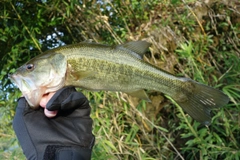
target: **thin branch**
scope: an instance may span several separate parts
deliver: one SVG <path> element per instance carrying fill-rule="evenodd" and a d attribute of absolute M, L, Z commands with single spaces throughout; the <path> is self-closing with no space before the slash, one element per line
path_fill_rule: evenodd
<path fill-rule="evenodd" d="M 183 0 L 181 1 L 185 4 L 192 14 L 197 21 L 205 37 L 206 35 L 205 31 L 201 23 L 196 15 L 193 11 L 189 6 L 189 4 L 188 6 L 185 0 Z"/>
<path fill-rule="evenodd" d="M 18 18 L 22 23 L 24 27 L 30 36 L 36 46 L 38 50 L 42 53 L 42 51 L 37 41 L 33 36 L 28 28 L 23 21 L 20 15 L 17 11 L 15 7 L 12 3 L 13 2 L 10 2 L 13 9 L 16 13 L 18 17 Z"/>

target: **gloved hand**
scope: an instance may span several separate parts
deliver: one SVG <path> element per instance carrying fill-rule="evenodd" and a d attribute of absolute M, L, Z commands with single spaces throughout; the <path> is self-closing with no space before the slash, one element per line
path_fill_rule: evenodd
<path fill-rule="evenodd" d="M 61 160 L 86 160 L 91 158 L 91 153 L 95 138 L 92 132 L 92 120 L 89 115 L 91 110 L 87 99 L 82 93 L 78 92 L 72 87 L 65 87 L 56 92 L 53 96 L 49 101 L 46 106 L 48 110 L 58 110 L 57 116 L 53 118 L 49 118 L 44 115 L 44 109 L 40 108 L 36 110 L 30 108 L 24 97 L 20 98 L 18 101 L 18 105 L 16 110 L 16 114 L 13 121 L 13 127 L 24 153 L 28 160 L 54 160 L 52 159 Z"/>

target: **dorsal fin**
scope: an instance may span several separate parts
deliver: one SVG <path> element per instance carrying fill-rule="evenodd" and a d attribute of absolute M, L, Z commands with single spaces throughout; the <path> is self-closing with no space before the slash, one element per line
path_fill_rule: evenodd
<path fill-rule="evenodd" d="M 142 59 L 144 54 L 148 49 L 151 44 L 145 41 L 131 41 L 133 42 L 124 43 L 126 44 L 119 45 L 116 47 L 123 48 L 130 50 L 135 53 L 136 53 L 141 57 L 137 57 Z"/>

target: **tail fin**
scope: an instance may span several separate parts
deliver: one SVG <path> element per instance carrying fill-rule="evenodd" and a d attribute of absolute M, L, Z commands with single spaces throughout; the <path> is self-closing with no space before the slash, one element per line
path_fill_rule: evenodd
<path fill-rule="evenodd" d="M 223 107 L 225 105 L 229 102 L 229 99 L 227 95 L 220 91 L 211 87 L 198 83 L 192 80 L 186 80 L 191 83 L 192 89 L 188 90 L 189 89 L 184 90 L 185 95 L 186 93 L 187 99 L 188 100 L 183 101 L 179 100 L 175 100 L 183 109 L 185 111 L 193 118 L 198 121 L 205 125 L 210 125 L 211 121 L 211 117 L 210 113 L 212 109 L 217 108 Z"/>

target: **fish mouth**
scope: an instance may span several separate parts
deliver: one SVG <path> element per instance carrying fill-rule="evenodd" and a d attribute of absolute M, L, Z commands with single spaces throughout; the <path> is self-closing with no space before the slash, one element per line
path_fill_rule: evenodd
<path fill-rule="evenodd" d="M 31 89 L 35 89 L 36 88 L 34 84 L 34 82 L 33 84 L 31 79 L 29 79 L 25 78 L 17 74 L 9 74 L 8 76 L 9 78 L 12 82 L 13 83 L 22 91 L 20 92 L 24 92 L 22 93 L 30 91 Z"/>
<path fill-rule="evenodd" d="M 44 88 L 38 87 L 34 84 L 34 83 L 30 78 L 22 77 L 21 75 L 15 74 L 8 74 L 8 77 L 20 90 L 30 106 L 33 108 L 37 108 L 39 105 L 41 99 L 44 94 L 45 90 Z"/>

